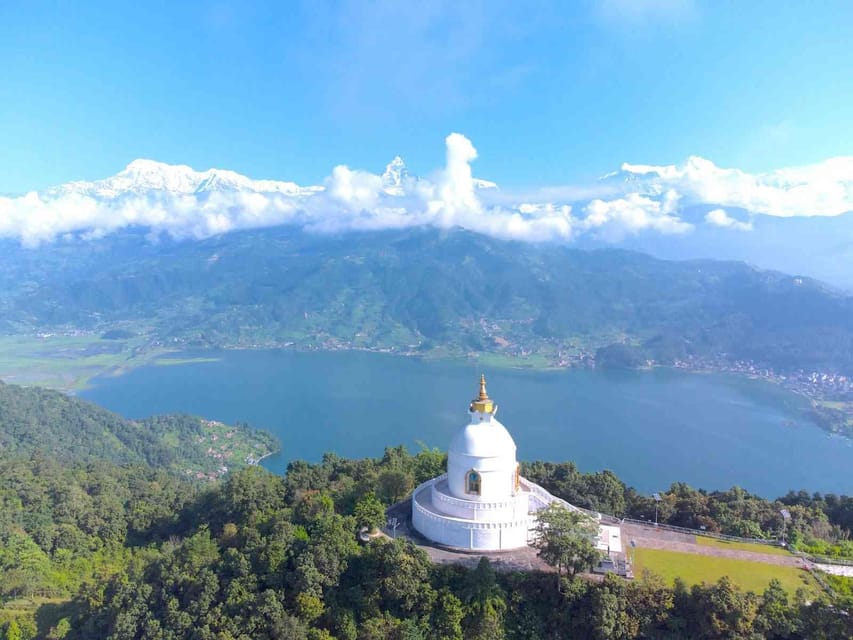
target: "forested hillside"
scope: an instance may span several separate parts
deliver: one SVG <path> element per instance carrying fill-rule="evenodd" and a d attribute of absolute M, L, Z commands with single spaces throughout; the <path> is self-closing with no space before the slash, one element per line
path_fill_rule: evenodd
<path fill-rule="evenodd" d="M 65 462 L 82 462 L 145 463 L 154 467 L 185 473 L 216 474 L 223 466 L 230 465 L 236 468 L 245 466 L 247 454 L 256 459 L 277 449 L 277 444 L 272 436 L 265 432 L 244 427 L 232 427 L 186 415 L 159 416 L 137 421 L 128 420 L 96 405 L 52 390 L 0 383 L 0 453 L 8 455 L 30 455 L 36 453 Z M 230 433 L 230 438 L 219 438 Z"/>
<path fill-rule="evenodd" d="M 415 485 L 444 471 L 446 455 L 427 448 L 412 456 L 403 447 L 387 448 L 380 459 L 347 460 L 327 453 L 320 464 L 292 461 L 283 477 L 255 466 L 233 472 L 214 482 L 199 481 L 174 461 L 204 457 L 193 434 L 208 424 L 193 418 L 159 418 L 141 422 L 125 421 L 100 408 L 53 392 L 0 384 L 0 575 L 0 640 L 58 639 L 169 640 L 196 638 L 254 640 L 261 638 L 376 640 L 535 638 L 623 639 L 838 638 L 853 635 L 853 581 L 833 578 L 834 594 L 787 590 L 774 581 L 764 593 L 746 593 L 728 580 L 689 587 L 645 575 L 630 583 L 610 576 L 602 584 L 582 577 L 563 578 L 559 590 L 553 573 L 497 571 L 485 560 L 475 568 L 433 564 L 422 550 L 407 541 L 376 537 L 365 545 L 358 543 L 357 531 L 383 525 L 386 507 L 406 497 Z M 584 475 L 571 463 L 525 463 L 523 473 L 565 500 L 607 513 L 649 519 L 655 510 L 662 522 L 739 535 L 774 538 L 780 534 L 782 507 L 792 514 L 785 530 L 791 543 L 811 553 L 853 556 L 853 497 L 793 492 L 772 502 L 737 489 L 708 493 L 676 482 L 657 505 L 606 471 Z"/>
<path fill-rule="evenodd" d="M 290 639 L 409 640 L 531 638 L 625 639 L 638 638 L 717 640 L 850 637 L 853 626 L 846 599 L 787 592 L 774 583 L 762 594 L 745 593 L 729 581 L 689 588 L 677 582 L 673 588 L 650 574 L 630 583 L 610 576 L 602 584 L 580 577 L 565 579 L 558 590 L 553 573 L 498 571 L 484 559 L 475 569 L 431 563 L 426 554 L 408 541 L 377 538 L 362 546 L 356 540 L 359 527 L 381 525 L 386 505 L 400 498 L 417 483 L 441 471 L 446 460 L 441 452 L 424 450 L 413 456 L 400 447 L 387 449 L 381 459 L 345 460 L 329 453 L 320 464 L 292 463 L 283 477 L 252 466 L 220 482 L 199 484 L 141 465 L 58 463 L 37 454 L 26 458 L 0 457 L 0 572 L 0 638 L 133 639 Z M 664 518 L 684 524 L 692 516 L 723 530 L 746 525 L 773 536 L 775 524 L 767 518 L 780 506 L 737 490 L 710 495 L 679 485 L 665 494 Z M 581 475 L 571 464 L 533 464 L 524 470 L 561 495 L 587 505 L 638 516 L 649 508 L 647 501 L 608 472 Z M 793 529 L 801 537 L 831 530 L 849 537 L 849 521 L 814 498 L 792 495 Z"/>
<path fill-rule="evenodd" d="M 628 344 L 636 358 L 667 362 L 688 357 L 750 360 L 778 370 L 811 369 L 853 373 L 853 299 L 809 279 L 754 269 L 742 263 L 706 261 L 670 262 L 620 250 L 580 251 L 561 246 L 504 242 L 462 230 L 445 231 L 419 230 L 355 233 L 340 236 L 312 235 L 286 227 L 234 233 L 203 241 L 149 245 L 133 235 L 26 250 L 10 249 L 16 260 L 0 259 L 0 281 L 8 285 L 0 299 L 6 332 L 83 329 L 115 336 L 146 335 L 157 344 L 207 346 L 273 346 L 292 343 L 305 348 L 381 348 L 428 353 L 487 351 L 512 355 L 538 353 L 555 362 L 612 344 Z"/>

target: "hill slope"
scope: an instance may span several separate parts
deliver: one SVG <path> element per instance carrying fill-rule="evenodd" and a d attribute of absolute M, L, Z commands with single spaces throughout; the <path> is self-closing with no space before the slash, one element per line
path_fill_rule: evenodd
<path fill-rule="evenodd" d="M 496 240 L 464 231 L 415 230 L 322 236 L 281 228 L 235 233 L 203 241 L 146 246 L 130 237 L 40 249 L 39 267 L 25 274 L 5 259 L 0 278 L 11 286 L 3 297 L 7 333 L 46 327 L 71 327 L 102 331 L 117 327 L 152 335 L 156 341 L 199 346 L 274 346 L 290 342 L 306 348 L 385 348 L 426 352 L 439 347 L 461 352 L 542 353 L 553 360 L 619 342 L 643 346 L 643 356 L 666 362 L 690 356 L 749 360 L 781 370 L 804 368 L 853 373 L 853 299 L 811 280 L 755 269 L 743 263 L 707 261 L 669 262 L 622 250 L 581 251 L 555 245 L 534 245 Z"/>
<path fill-rule="evenodd" d="M 273 438 L 266 433 L 228 427 L 189 416 L 161 416 L 139 421 L 127 420 L 96 405 L 47 389 L 21 387 L 0 383 L 0 454 L 24 456 L 39 452 L 64 463 L 106 461 L 118 464 L 146 463 L 154 467 L 192 473 L 215 474 L 225 463 L 236 467 L 245 466 L 245 455 L 250 454 L 256 458 L 273 450 L 276 446 Z M 230 449 L 219 456 L 211 455 L 211 434 L 217 430 L 232 431 L 236 437 L 231 437 Z"/>

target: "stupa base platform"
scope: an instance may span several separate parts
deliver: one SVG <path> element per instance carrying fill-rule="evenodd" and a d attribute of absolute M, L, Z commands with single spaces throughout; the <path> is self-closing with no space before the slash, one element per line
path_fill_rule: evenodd
<path fill-rule="evenodd" d="M 535 516 L 529 513 L 527 495 L 518 495 L 503 503 L 476 503 L 452 497 L 446 489 L 446 476 L 440 476 L 421 485 L 414 491 L 412 498 L 412 525 L 423 536 L 439 545 L 455 549 L 475 551 L 497 551 L 515 549 L 527 546 L 536 520 Z M 447 509 L 453 509 L 454 515 L 447 514 Z M 467 511 L 470 517 L 459 517 Z M 495 519 L 510 516 L 507 520 Z"/>

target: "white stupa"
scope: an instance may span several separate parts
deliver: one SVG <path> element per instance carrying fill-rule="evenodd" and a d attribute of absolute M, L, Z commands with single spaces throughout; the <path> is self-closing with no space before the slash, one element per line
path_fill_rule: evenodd
<path fill-rule="evenodd" d="M 415 529 L 431 541 L 447 546 L 469 550 L 492 551 L 520 548 L 528 545 L 536 520 L 535 512 L 556 501 L 571 509 L 577 508 L 553 496 L 541 487 L 521 477 L 516 456 L 516 446 L 509 432 L 495 417 L 497 407 L 487 394 L 485 377 L 481 375 L 479 395 L 469 405 L 469 422 L 452 439 L 448 452 L 447 474 L 432 479 L 416 488 L 412 497 L 412 523 Z M 609 548 L 611 532 L 602 531 L 603 548 Z"/>

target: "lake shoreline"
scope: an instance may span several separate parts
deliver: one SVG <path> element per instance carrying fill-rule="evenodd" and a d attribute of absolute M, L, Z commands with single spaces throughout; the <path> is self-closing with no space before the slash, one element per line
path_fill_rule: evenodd
<path fill-rule="evenodd" d="M 379 348 L 304 349 L 293 345 L 269 349 L 263 347 L 224 347 L 213 349 L 197 349 L 201 353 L 212 351 L 292 351 L 300 353 L 372 353 L 421 360 L 427 362 L 444 362 L 462 364 L 469 364 L 484 361 L 485 368 L 541 372 L 557 372 L 580 369 L 601 370 L 620 370 L 615 367 L 596 366 L 594 361 L 590 364 L 561 366 L 550 364 L 546 365 L 520 358 L 487 352 L 465 355 L 436 355 Z M 807 400 L 811 406 L 810 417 L 824 431 L 847 438 L 853 439 L 853 428 L 845 426 L 845 421 L 853 426 L 853 402 L 843 411 L 836 410 L 834 415 L 828 410 L 821 410 L 820 403 L 827 399 L 800 388 L 795 388 L 786 383 L 785 377 L 771 371 L 765 374 L 723 366 L 713 367 L 700 362 L 693 366 L 673 365 L 654 363 L 639 367 L 624 369 L 638 371 L 667 370 L 697 374 L 730 375 L 737 378 L 750 379 L 772 384 L 787 392 Z M 186 353 L 188 350 L 171 350 L 159 353 L 160 362 L 154 359 L 141 362 L 139 366 L 153 365 L 158 366 L 213 361 L 217 359 L 206 356 L 194 357 L 185 359 L 179 358 L 174 363 L 169 361 L 168 353 Z"/>
<path fill-rule="evenodd" d="M 590 472 L 611 469 L 641 491 L 661 491 L 676 479 L 711 489 L 739 485 L 758 495 L 779 496 L 792 488 L 853 493 L 845 471 L 853 461 L 853 443 L 845 439 L 831 442 L 807 414 L 808 402 L 774 385 L 733 375 L 685 375 L 690 372 L 661 366 L 644 371 L 486 367 L 490 393 L 501 407 L 500 418 L 517 440 L 519 460 L 575 461 L 579 469 Z M 381 354 L 251 349 L 189 352 L 176 356 L 191 363 L 181 366 L 149 366 L 97 381 L 81 396 L 131 418 L 155 413 L 184 412 L 234 424 L 247 423 L 274 434 L 279 444 L 260 465 L 281 474 L 291 460 L 319 461 L 326 452 L 349 458 L 378 457 L 390 443 L 417 449 L 418 441 L 443 450 L 467 417 L 466 410 L 483 367 L 476 359 L 382 358 Z M 791 451 L 797 451 L 797 464 L 790 464 Z M 195 356 L 216 357 L 215 363 Z"/>
<path fill-rule="evenodd" d="M 619 368 L 596 366 L 593 358 L 569 363 L 561 360 L 559 364 L 547 361 L 544 356 L 535 354 L 521 357 L 489 352 L 458 354 L 437 350 L 430 352 L 365 347 L 305 348 L 293 343 L 271 348 L 263 345 L 183 348 L 130 341 L 121 345 L 89 335 L 53 337 L 57 343 L 51 358 L 50 341 L 36 340 L 31 336 L 19 336 L 15 339 L 28 344 L 13 350 L 13 363 L 5 363 L 2 379 L 8 382 L 51 387 L 75 396 L 90 389 L 95 380 L 121 376 L 145 366 L 167 367 L 214 362 L 224 354 L 238 352 L 276 351 L 302 353 L 365 353 L 395 356 L 427 362 L 444 362 L 462 365 L 480 364 L 485 370 L 511 370 L 541 372 L 558 372 L 581 369 L 614 370 Z M 853 438 L 853 398 L 839 397 L 810 386 L 800 380 L 795 384 L 788 378 L 768 369 L 760 369 L 749 363 L 715 363 L 704 361 L 691 361 L 670 365 L 651 362 L 633 370 L 646 371 L 659 369 L 702 374 L 723 374 L 770 383 L 809 402 L 811 419 L 827 433 Z M 98 349 L 113 348 L 115 352 L 108 356 L 100 355 Z M 76 353 L 64 346 L 63 341 L 77 343 Z M 92 351 L 98 352 L 90 365 L 86 360 Z"/>

